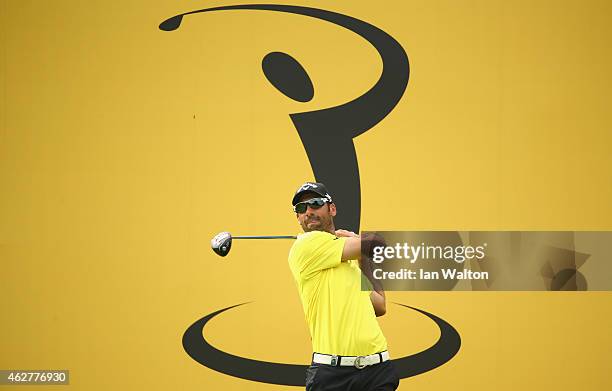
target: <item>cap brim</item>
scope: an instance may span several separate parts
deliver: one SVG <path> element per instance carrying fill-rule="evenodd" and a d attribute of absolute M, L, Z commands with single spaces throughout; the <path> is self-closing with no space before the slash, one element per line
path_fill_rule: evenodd
<path fill-rule="evenodd" d="M 304 194 L 311 193 L 316 194 L 322 197 L 326 197 L 326 195 L 319 192 L 315 190 L 311 189 L 307 189 L 307 190 L 302 191 L 295 194 L 292 200 L 292 205 L 295 206 L 299 201 L 300 197 Z"/>

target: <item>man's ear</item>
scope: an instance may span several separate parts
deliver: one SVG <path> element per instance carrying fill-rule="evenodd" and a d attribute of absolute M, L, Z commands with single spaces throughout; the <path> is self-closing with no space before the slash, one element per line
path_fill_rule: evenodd
<path fill-rule="evenodd" d="M 329 211 L 331 216 L 334 217 L 335 217 L 337 212 L 336 207 L 337 206 L 333 203 L 327 205 L 329 205 Z"/>

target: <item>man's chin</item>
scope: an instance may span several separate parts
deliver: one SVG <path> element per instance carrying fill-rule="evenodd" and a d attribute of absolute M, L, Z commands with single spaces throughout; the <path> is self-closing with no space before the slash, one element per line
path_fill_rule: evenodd
<path fill-rule="evenodd" d="M 322 231 L 323 229 L 323 228 L 320 222 L 313 222 L 315 223 L 310 223 L 305 225 L 303 228 L 305 232 L 318 231 Z"/>

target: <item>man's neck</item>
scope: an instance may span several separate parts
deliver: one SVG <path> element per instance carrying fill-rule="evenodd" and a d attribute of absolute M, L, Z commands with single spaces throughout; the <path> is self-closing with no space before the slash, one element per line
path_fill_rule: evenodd
<path fill-rule="evenodd" d="M 332 225 L 326 229 L 317 230 L 307 231 L 304 232 L 308 232 L 314 232 L 314 231 L 327 232 L 332 234 L 335 235 L 335 231 L 336 231 L 335 227 L 332 223 Z"/>

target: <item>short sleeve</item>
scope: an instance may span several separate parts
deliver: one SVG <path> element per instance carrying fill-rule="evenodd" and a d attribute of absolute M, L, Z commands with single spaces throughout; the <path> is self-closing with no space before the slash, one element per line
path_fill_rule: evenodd
<path fill-rule="evenodd" d="M 342 254 L 346 238 L 339 238 L 330 233 L 321 231 L 312 231 L 299 236 L 291 249 L 289 258 L 291 268 L 303 278 L 308 279 L 314 274 L 322 270 L 339 266 L 342 260 Z"/>

